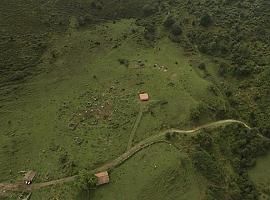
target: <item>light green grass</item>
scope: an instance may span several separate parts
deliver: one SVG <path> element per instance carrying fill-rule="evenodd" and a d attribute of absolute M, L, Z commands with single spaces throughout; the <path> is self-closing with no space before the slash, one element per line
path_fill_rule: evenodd
<path fill-rule="evenodd" d="M 45 181 L 70 175 L 83 168 L 93 168 L 120 155 L 125 151 L 131 130 L 139 110 L 138 97 L 138 92 L 145 91 L 149 93 L 151 100 L 158 101 L 169 101 L 166 105 L 151 106 L 149 111 L 153 110 L 154 116 L 148 112 L 144 113 L 134 141 L 142 140 L 165 126 L 173 126 L 188 125 L 190 107 L 194 107 L 202 100 L 210 102 L 217 98 L 206 91 L 211 82 L 205 80 L 190 66 L 189 61 L 178 46 L 167 39 L 163 39 L 152 47 L 145 45 L 140 33 L 131 35 L 131 28 L 136 26 L 133 20 L 124 20 L 116 23 L 109 23 L 87 30 L 76 30 L 72 29 L 65 35 L 55 37 L 51 42 L 50 50 L 44 55 L 41 67 L 46 69 L 46 73 L 41 74 L 25 84 L 24 89 L 12 97 L 10 101 L 2 103 L 0 118 L 1 122 L 0 149 L 1 170 L 0 181 L 13 182 L 21 177 L 17 172 L 32 169 L 38 172 L 37 181 Z M 151 190 L 155 190 L 153 185 L 160 175 L 168 176 L 166 169 L 169 165 L 175 166 L 176 159 L 166 149 L 159 150 L 160 158 L 155 154 L 158 163 L 162 157 L 170 160 L 164 160 L 158 170 L 154 170 L 147 164 L 151 162 L 151 156 L 147 156 L 147 162 L 140 163 L 142 170 L 137 178 L 133 171 L 137 168 L 132 164 L 125 165 L 112 174 L 112 181 L 108 189 L 99 188 L 95 195 L 107 199 L 109 194 L 120 185 L 124 193 L 132 192 L 135 196 L 141 194 L 140 198 L 146 198 Z M 94 118 L 88 118 L 79 124 L 75 131 L 68 128 L 72 116 L 86 110 L 89 102 L 95 109 L 100 108 L 106 102 L 111 103 L 111 121 L 100 119 L 96 125 L 91 124 Z M 72 171 L 63 170 L 58 158 L 67 152 L 69 162 L 73 161 L 76 165 Z M 130 181 L 135 178 L 136 185 L 143 181 L 147 189 L 136 189 Z M 128 59 L 130 63 L 129 67 L 119 64 L 118 58 Z M 183 191 L 179 189 L 179 193 L 184 199 L 193 198 L 190 192 L 184 196 Z M 165 71 L 155 68 L 154 64 L 163 65 L 169 70 Z M 145 67 L 137 67 L 137 60 L 143 60 Z M 53 189 L 47 189 L 48 195 L 55 193 Z M 121 186 L 121 181 L 127 181 L 127 187 Z M 39 192 L 32 199 L 40 199 Z M 117 48 L 112 48 L 116 43 L 121 45 Z M 82 142 L 79 146 L 77 142 L 78 138 Z M 93 44 L 100 41 L 100 45 Z M 151 177 L 146 175 L 153 173 Z M 56 58 L 51 57 L 54 53 Z M 137 27 L 139 32 L 143 31 Z M 126 174 L 124 178 L 121 174 Z M 128 36 L 125 40 L 124 35 Z"/>
<path fill-rule="evenodd" d="M 265 156 L 261 157 L 257 159 L 256 166 L 250 170 L 249 171 L 249 175 L 251 179 L 255 184 L 257 188 L 260 192 L 261 194 L 260 199 L 265 200 L 266 200 L 270 199 L 270 186 L 269 188 L 270 182 L 270 171 L 269 167 L 270 163 L 270 152 Z"/>
<path fill-rule="evenodd" d="M 111 177 L 111 183 L 105 186 L 101 187 L 92 194 L 94 199 L 104 200 L 115 199 L 123 200 L 128 199 L 132 200 L 143 199 L 147 200 L 154 199 L 176 199 L 198 199 L 200 195 L 200 190 L 204 189 L 200 184 L 201 180 L 196 178 L 196 174 L 193 169 L 188 158 L 173 147 L 165 144 L 161 144 L 152 147 L 140 153 L 112 172 Z"/>

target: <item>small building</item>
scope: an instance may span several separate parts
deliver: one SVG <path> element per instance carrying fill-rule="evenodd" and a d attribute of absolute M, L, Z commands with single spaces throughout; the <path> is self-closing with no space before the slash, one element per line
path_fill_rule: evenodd
<path fill-rule="evenodd" d="M 149 96 L 148 93 L 140 93 L 139 96 L 140 100 L 143 101 L 148 101 L 149 100 Z"/>
<path fill-rule="evenodd" d="M 109 183 L 109 175 L 107 171 L 103 171 L 105 172 L 101 172 L 94 175 L 97 177 L 97 185 L 96 183 L 97 186 Z"/>
<path fill-rule="evenodd" d="M 36 176 L 36 172 L 31 170 L 29 171 L 25 174 L 23 181 L 24 179 L 24 182 L 26 185 L 30 185 L 32 182 L 35 176 Z"/>

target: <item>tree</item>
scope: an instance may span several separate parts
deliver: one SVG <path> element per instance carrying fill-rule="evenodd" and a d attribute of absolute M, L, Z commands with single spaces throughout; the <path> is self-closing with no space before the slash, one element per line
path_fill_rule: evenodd
<path fill-rule="evenodd" d="M 209 133 L 202 131 L 204 132 L 199 132 L 197 136 L 196 137 L 196 141 L 199 143 L 200 147 L 206 150 L 210 150 L 212 146 L 213 142 L 213 139 Z"/>
<path fill-rule="evenodd" d="M 175 23 L 172 25 L 171 32 L 172 34 L 176 36 L 181 35 L 182 34 L 182 30 L 180 25 L 178 24 L 180 23 Z"/>
<path fill-rule="evenodd" d="M 211 16 L 208 14 L 206 14 L 202 16 L 200 20 L 200 25 L 204 27 L 210 27 L 208 26 L 212 25 L 213 22 Z"/>
<path fill-rule="evenodd" d="M 205 63 L 200 63 L 198 66 L 199 69 L 204 70 L 206 69 L 206 67 Z"/>
<path fill-rule="evenodd" d="M 150 23 L 152 24 L 147 24 L 145 28 L 144 37 L 146 39 L 152 41 L 154 41 L 156 36 L 157 30 L 157 29 L 154 23 Z"/>
<path fill-rule="evenodd" d="M 171 140 L 171 133 L 169 132 L 168 131 L 165 135 L 166 140 Z"/>
<path fill-rule="evenodd" d="M 90 173 L 86 170 L 81 170 L 79 173 L 75 183 L 78 188 L 82 190 L 88 191 L 92 189 L 95 189 L 97 181 L 97 177 L 95 175 Z"/>
<path fill-rule="evenodd" d="M 125 65 L 127 68 L 129 65 L 129 60 L 121 58 L 119 58 L 118 61 L 121 65 Z"/>
<path fill-rule="evenodd" d="M 220 76 L 225 76 L 228 71 L 230 67 L 227 63 L 223 62 L 221 62 L 219 66 L 218 73 Z"/>
<path fill-rule="evenodd" d="M 168 28 L 172 26 L 174 23 L 175 25 L 175 20 L 173 16 L 168 16 L 165 20 L 163 25 Z"/>
<path fill-rule="evenodd" d="M 145 4 L 147 5 L 144 5 L 142 9 L 143 11 L 144 16 L 149 16 L 155 13 L 157 9 L 157 6 L 155 5 Z"/>
<path fill-rule="evenodd" d="M 191 108 L 190 113 L 190 119 L 194 122 L 198 122 L 203 114 L 207 113 L 208 110 L 206 104 L 202 103 L 201 103 L 195 107 Z"/>

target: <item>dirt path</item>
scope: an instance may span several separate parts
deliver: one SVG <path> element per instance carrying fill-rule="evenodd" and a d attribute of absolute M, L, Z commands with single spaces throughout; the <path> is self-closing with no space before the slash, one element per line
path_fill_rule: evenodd
<path fill-rule="evenodd" d="M 120 165 L 133 156 L 138 152 L 157 143 L 168 143 L 168 142 L 164 140 L 164 135 L 165 137 L 166 133 L 173 132 L 180 134 L 193 134 L 201 130 L 202 129 L 209 128 L 213 128 L 233 123 L 241 124 L 245 127 L 249 129 L 251 129 L 247 124 L 241 121 L 230 119 L 228 119 L 206 124 L 190 130 L 169 129 L 161 132 L 146 139 L 140 142 L 121 155 L 117 158 L 91 171 L 93 173 L 102 171 L 111 170 Z M 40 183 L 36 183 L 28 186 L 22 183 L 9 184 L 7 183 L 0 183 L 0 194 L 3 193 L 3 194 L 7 191 L 30 191 L 50 186 L 74 181 L 76 179 L 77 175 L 69 177 L 60 179 L 47 182 Z M 263 136 L 261 135 L 261 137 L 265 137 Z"/>
<path fill-rule="evenodd" d="M 132 146 L 133 140 L 135 136 L 135 134 L 137 130 L 139 125 L 142 118 L 144 106 L 143 104 L 140 104 L 140 109 L 138 114 L 134 125 L 130 134 L 129 140 L 127 146 L 127 152 Z"/>

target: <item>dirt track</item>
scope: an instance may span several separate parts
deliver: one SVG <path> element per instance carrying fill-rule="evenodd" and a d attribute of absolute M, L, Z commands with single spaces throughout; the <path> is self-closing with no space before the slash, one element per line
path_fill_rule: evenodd
<path fill-rule="evenodd" d="M 132 143 L 135 136 L 135 134 L 137 130 L 143 114 L 143 111 L 144 107 L 142 103 L 140 106 L 140 109 L 134 125 L 131 132 L 129 140 L 127 146 L 127 151 L 132 147 Z"/>
<path fill-rule="evenodd" d="M 206 124 L 190 130 L 169 129 L 161 132 L 146 139 L 140 142 L 121 155 L 117 158 L 91 171 L 93 173 L 103 171 L 109 171 L 120 165 L 133 156 L 138 152 L 148 147 L 157 143 L 168 143 L 167 141 L 163 140 L 166 133 L 170 132 L 174 132 L 180 134 L 188 133 L 189 134 L 193 134 L 201 130 L 202 129 L 209 128 L 213 128 L 224 125 L 234 123 L 241 124 L 245 127 L 249 129 L 251 129 L 247 124 L 241 121 L 230 119 L 228 119 Z M 6 191 L 30 191 L 50 186 L 74 181 L 76 179 L 77 175 L 73 176 L 60 179 L 47 182 L 40 183 L 36 183 L 28 186 L 22 183 L 8 184 L 10 183 L 0 183 L 0 195 L 6 193 Z M 261 135 L 260 135 L 260 137 L 265 137 Z"/>

